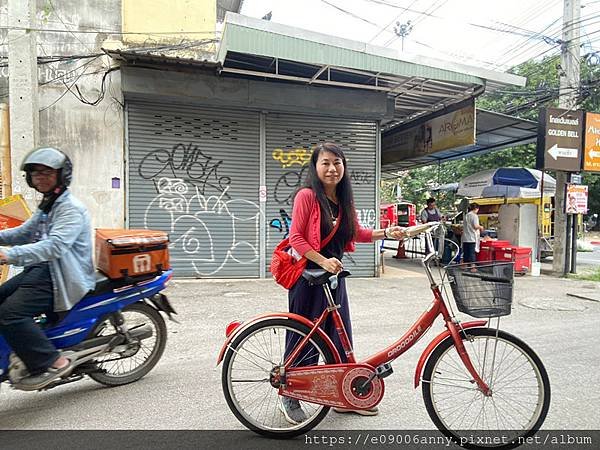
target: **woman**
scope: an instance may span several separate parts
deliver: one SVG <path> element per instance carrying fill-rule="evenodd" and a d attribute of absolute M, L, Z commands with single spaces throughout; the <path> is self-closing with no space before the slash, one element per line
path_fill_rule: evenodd
<path fill-rule="evenodd" d="M 321 268 L 336 275 L 343 270 L 342 258 L 345 251 L 354 251 L 356 242 L 367 242 L 387 238 L 401 239 L 404 235 L 402 228 L 398 226 L 376 230 L 361 227 L 357 220 L 350 178 L 347 169 L 346 159 L 340 147 L 332 143 L 322 143 L 314 148 L 308 168 L 308 172 L 304 187 L 295 194 L 293 205 L 292 223 L 289 238 L 291 246 L 297 254 L 308 258 L 307 269 Z M 289 291 L 289 312 L 299 314 L 311 320 L 318 318 L 327 306 L 327 300 L 321 286 L 311 286 L 302 276 Z M 345 281 L 342 277 L 334 293 L 345 328 L 352 344 L 352 333 Z M 293 423 L 299 423 L 306 419 L 298 401 L 284 396 L 282 408 L 287 420 Z M 329 317 L 323 328 L 335 345 L 344 363 L 347 359 L 331 317 Z M 324 248 L 320 249 L 321 243 L 333 230 L 339 219 L 340 223 L 333 237 Z M 352 411 L 365 415 L 374 415 L 379 412 L 375 409 L 367 411 Z M 315 358 L 305 358 L 301 364 L 306 365 L 316 364 Z M 286 355 L 292 350 L 289 341 L 286 350 Z M 334 409 L 338 412 L 350 412 L 350 410 Z"/>

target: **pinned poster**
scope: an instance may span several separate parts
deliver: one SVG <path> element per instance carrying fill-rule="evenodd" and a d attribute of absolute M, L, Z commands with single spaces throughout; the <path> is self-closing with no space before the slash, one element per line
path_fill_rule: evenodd
<path fill-rule="evenodd" d="M 31 212 L 22 196 L 19 194 L 0 199 L 0 230 L 17 227 L 27 220 L 31 216 Z M 12 276 L 18 273 L 18 269 L 12 266 L 5 266 L 0 266 L 0 282 L 3 282 Z"/>
<path fill-rule="evenodd" d="M 568 214 L 587 214 L 588 206 L 588 186 L 584 185 L 567 184 L 566 201 L 566 208 L 565 212 Z"/>

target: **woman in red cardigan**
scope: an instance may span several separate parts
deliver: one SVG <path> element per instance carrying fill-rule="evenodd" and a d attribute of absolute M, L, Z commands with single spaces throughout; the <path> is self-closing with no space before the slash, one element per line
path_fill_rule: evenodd
<path fill-rule="evenodd" d="M 336 275 L 343 270 L 342 258 L 345 251 L 354 251 L 356 242 L 370 242 L 386 238 L 400 239 L 404 236 L 402 228 L 398 226 L 376 230 L 361 227 L 357 219 L 350 178 L 344 154 L 338 145 L 331 143 L 321 143 L 314 148 L 308 168 L 308 173 L 304 187 L 297 192 L 294 198 L 291 229 L 289 236 L 290 243 L 297 257 L 307 257 L 307 269 L 321 268 Z M 327 306 L 325 294 L 320 286 L 310 286 L 304 278 L 300 277 L 288 294 L 290 312 L 299 314 L 311 320 L 317 319 Z M 345 281 L 342 277 L 334 294 L 345 328 L 352 344 L 352 333 Z M 289 422 L 296 424 L 306 420 L 306 416 L 298 400 L 284 397 L 282 403 L 282 411 Z M 324 326 L 324 330 L 332 340 L 345 363 L 346 356 L 330 316 Z M 333 230 L 339 218 L 341 222 L 333 237 L 325 247 L 319 251 L 322 242 Z M 364 415 L 376 415 L 379 411 L 375 408 L 368 411 L 333 409 L 338 412 L 355 412 Z M 317 364 L 317 357 L 306 357 L 302 361 L 302 365 Z M 286 357 L 292 348 L 291 342 L 286 343 Z"/>

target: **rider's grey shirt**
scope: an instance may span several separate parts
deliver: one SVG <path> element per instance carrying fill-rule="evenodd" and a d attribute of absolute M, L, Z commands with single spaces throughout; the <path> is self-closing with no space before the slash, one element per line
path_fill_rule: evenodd
<path fill-rule="evenodd" d="M 48 215 L 39 210 L 20 227 L 0 231 L 0 245 L 14 245 L 5 252 L 9 263 L 20 266 L 28 266 L 48 261 L 54 289 L 54 311 L 67 311 L 95 287 L 95 271 L 93 262 L 90 218 L 86 207 L 67 190 L 56 201 Z"/>

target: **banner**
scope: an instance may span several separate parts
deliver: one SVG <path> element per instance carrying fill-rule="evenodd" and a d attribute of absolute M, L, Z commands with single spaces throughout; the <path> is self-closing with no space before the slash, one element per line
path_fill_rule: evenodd
<path fill-rule="evenodd" d="M 403 159 L 435 153 L 443 150 L 467 146 L 475 144 L 475 106 L 472 104 L 455 111 L 431 119 L 420 124 L 386 136 L 385 135 L 383 145 L 386 149 L 382 156 L 382 164 L 393 162 L 399 159 Z"/>

